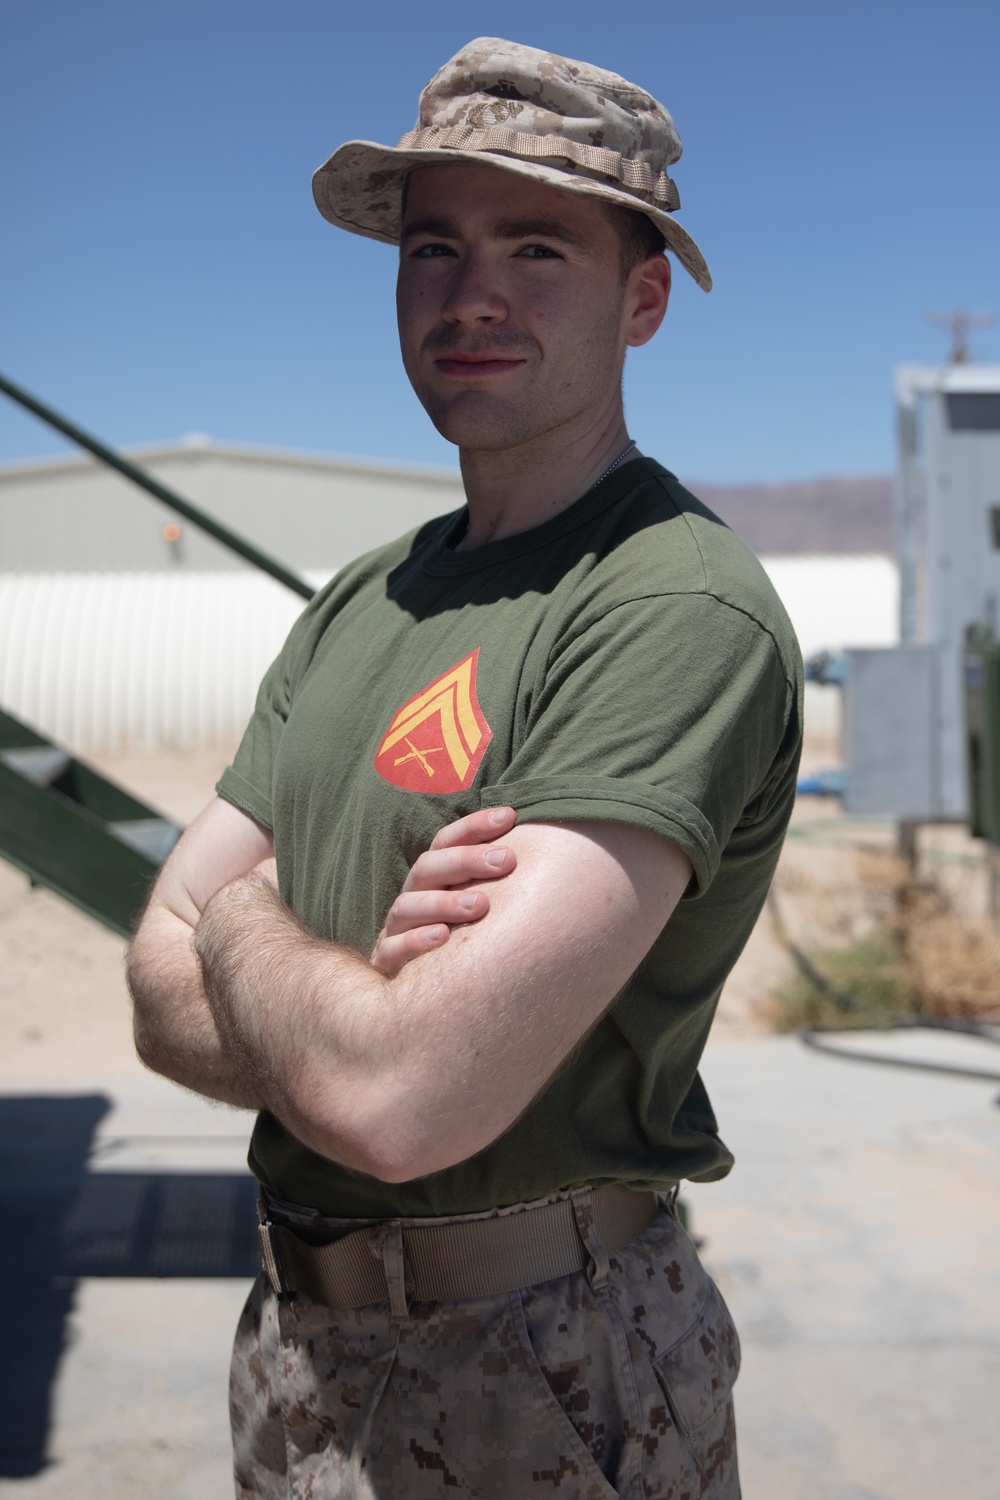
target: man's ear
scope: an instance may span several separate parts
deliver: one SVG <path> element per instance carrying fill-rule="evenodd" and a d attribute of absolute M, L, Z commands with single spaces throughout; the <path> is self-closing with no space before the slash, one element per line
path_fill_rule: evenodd
<path fill-rule="evenodd" d="M 626 295 L 627 320 L 625 341 L 627 346 L 640 347 L 649 341 L 660 327 L 666 312 L 671 288 L 671 267 L 664 253 L 653 253 L 645 258 L 630 274 Z"/>

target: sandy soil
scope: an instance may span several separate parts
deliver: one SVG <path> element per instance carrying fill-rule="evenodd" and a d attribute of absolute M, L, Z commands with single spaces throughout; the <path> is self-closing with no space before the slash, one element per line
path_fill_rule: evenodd
<path fill-rule="evenodd" d="M 115 1074 L 139 1069 L 131 1039 L 130 1006 L 123 978 L 124 941 L 51 892 L 33 887 L 22 873 L 0 859 L 0 1087 L 4 1089 L 70 1088 L 94 1067 Z M 231 755 L 231 746 L 207 751 L 138 753 L 89 757 L 92 763 L 161 812 L 187 824 L 213 795 L 214 784 Z"/>

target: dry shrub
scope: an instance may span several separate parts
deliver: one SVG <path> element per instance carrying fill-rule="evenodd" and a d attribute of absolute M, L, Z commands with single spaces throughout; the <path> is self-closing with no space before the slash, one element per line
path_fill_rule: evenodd
<path fill-rule="evenodd" d="M 772 996 L 771 1019 L 776 1031 L 790 1031 L 806 1025 L 824 1028 L 887 1028 L 900 1016 L 913 1016 L 908 978 L 896 952 L 881 933 L 872 933 L 848 947 L 820 950 L 807 956 L 812 972 L 798 969 Z"/>
<path fill-rule="evenodd" d="M 779 1031 L 804 1026 L 888 1026 L 895 1020 L 921 1016 L 939 1019 L 1000 1021 L 1000 928 L 961 909 L 940 873 L 915 873 L 894 852 L 866 850 L 854 853 L 853 880 L 825 883 L 821 893 L 796 873 L 793 896 L 783 899 L 789 883 L 782 877 L 778 898 L 794 937 L 806 926 L 810 936 L 797 942 L 813 974 L 799 968 L 774 996 L 773 1022 Z"/>
<path fill-rule="evenodd" d="M 944 1018 L 1000 1020 L 1000 938 L 995 928 L 959 921 L 951 912 L 933 914 L 923 925 L 914 927 L 907 937 L 907 955 L 913 978 L 917 1010 L 924 1015 Z"/>

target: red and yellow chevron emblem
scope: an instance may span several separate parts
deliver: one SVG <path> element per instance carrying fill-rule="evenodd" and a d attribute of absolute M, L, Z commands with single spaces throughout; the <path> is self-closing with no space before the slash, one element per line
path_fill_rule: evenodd
<path fill-rule="evenodd" d="M 479 648 L 404 703 L 394 717 L 374 758 L 374 768 L 384 780 L 403 790 L 442 795 L 469 788 L 493 734 L 476 697 L 476 677 Z"/>

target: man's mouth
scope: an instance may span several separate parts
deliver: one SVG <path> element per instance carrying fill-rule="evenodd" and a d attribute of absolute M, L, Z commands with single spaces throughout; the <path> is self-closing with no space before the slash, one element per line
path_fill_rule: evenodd
<path fill-rule="evenodd" d="M 508 372 L 524 364 L 524 359 L 513 357 L 502 357 L 489 353 L 461 353 L 454 352 L 439 356 L 433 361 L 438 371 L 447 376 L 462 378 L 483 378 Z"/>

